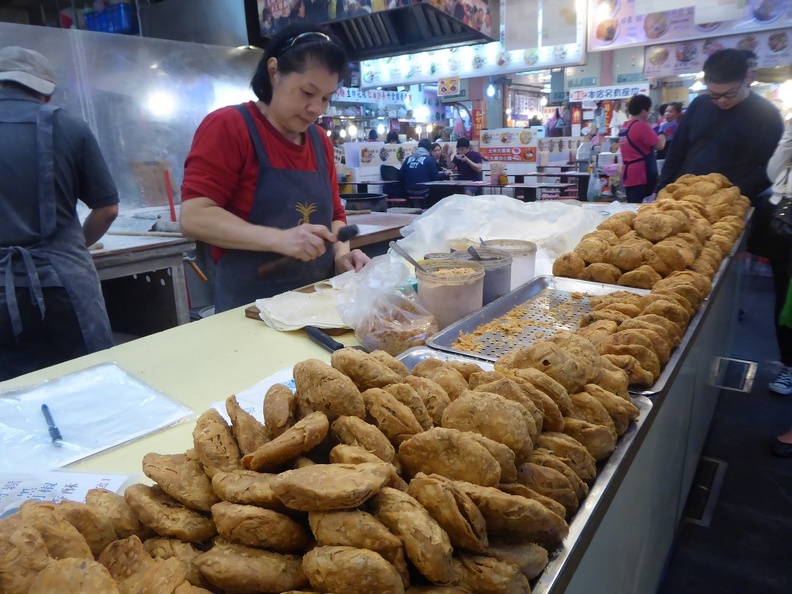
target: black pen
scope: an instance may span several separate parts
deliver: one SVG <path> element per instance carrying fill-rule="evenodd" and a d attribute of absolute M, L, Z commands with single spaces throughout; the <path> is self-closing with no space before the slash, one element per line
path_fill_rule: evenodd
<path fill-rule="evenodd" d="M 52 441 L 53 444 L 57 447 L 61 447 L 62 437 L 60 431 L 55 423 L 51 414 L 49 408 L 46 404 L 42 404 L 41 407 L 42 412 L 45 418 Z"/>

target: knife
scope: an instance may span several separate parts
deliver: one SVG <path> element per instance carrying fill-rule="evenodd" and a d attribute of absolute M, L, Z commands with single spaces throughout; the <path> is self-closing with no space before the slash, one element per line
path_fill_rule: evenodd
<path fill-rule="evenodd" d="M 257 269 L 258 276 L 266 276 L 278 270 L 288 264 L 298 261 L 298 260 L 289 256 L 284 256 L 268 263 L 259 265 Z M 336 235 L 339 242 L 347 242 L 359 234 L 359 228 L 357 225 L 348 225 L 341 228 Z M 328 247 L 332 244 L 327 243 Z"/>
<path fill-rule="evenodd" d="M 331 353 L 346 347 L 344 344 L 334 339 L 323 330 L 317 327 L 311 325 L 303 327 L 311 340 Z M 366 351 L 367 352 L 365 348 L 361 346 L 354 346 L 350 348 Z"/>

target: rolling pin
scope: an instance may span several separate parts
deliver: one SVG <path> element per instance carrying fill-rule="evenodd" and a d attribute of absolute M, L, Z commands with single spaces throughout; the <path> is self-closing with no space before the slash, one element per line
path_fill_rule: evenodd
<path fill-rule="evenodd" d="M 266 276 L 272 273 L 297 259 L 289 256 L 284 256 L 271 262 L 258 266 L 257 271 L 258 276 Z M 347 225 L 338 230 L 337 237 L 338 241 L 345 242 L 358 235 L 359 231 L 359 227 L 356 225 Z"/>

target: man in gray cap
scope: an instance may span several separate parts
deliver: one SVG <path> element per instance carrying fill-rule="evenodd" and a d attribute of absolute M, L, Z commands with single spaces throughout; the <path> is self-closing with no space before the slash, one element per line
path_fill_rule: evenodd
<path fill-rule="evenodd" d="M 118 213 L 118 193 L 96 140 L 85 122 L 50 104 L 56 85 L 53 69 L 49 61 L 40 53 L 20 47 L 0 48 L 0 212 L 4 213 L 0 219 L 0 381 L 112 346 L 112 335 L 97 273 L 87 247 L 95 242 L 106 232 Z M 76 210 L 78 199 L 89 207 L 90 213 L 81 225 Z"/>

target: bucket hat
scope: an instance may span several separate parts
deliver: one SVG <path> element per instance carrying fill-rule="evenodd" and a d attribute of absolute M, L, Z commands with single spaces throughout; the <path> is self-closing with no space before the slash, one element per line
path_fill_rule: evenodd
<path fill-rule="evenodd" d="M 36 51 L 16 46 L 11 46 L 0 49 L 0 82 L 14 82 L 46 96 L 52 95 L 56 88 L 54 72 L 48 59 Z"/>

